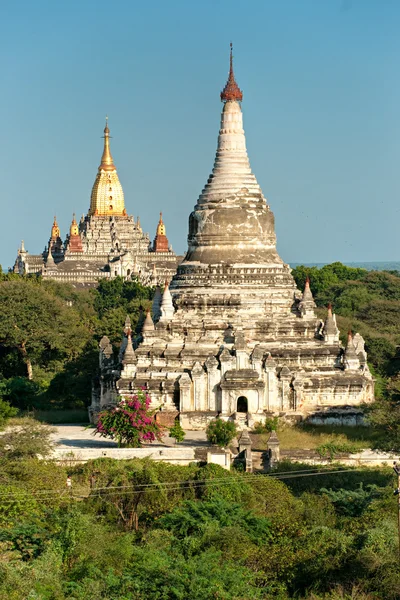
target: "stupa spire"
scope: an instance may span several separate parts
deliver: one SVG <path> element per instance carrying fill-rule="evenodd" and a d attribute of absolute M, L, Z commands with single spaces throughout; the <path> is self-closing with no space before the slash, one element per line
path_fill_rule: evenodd
<path fill-rule="evenodd" d="M 93 216 L 126 216 L 126 212 L 124 202 L 124 196 L 122 188 L 110 150 L 110 132 L 108 124 L 108 117 L 106 117 L 106 124 L 104 130 L 104 146 L 101 161 L 95 181 L 92 189 L 90 210 L 89 214 Z"/>
<path fill-rule="evenodd" d="M 77 223 L 75 214 L 74 212 L 70 228 L 69 240 L 68 245 L 68 252 L 83 252 L 82 242 L 79 231 L 79 227 Z"/>
<path fill-rule="evenodd" d="M 233 46 L 231 41 L 230 46 L 230 67 L 228 79 L 226 84 L 223 90 L 220 95 L 222 102 L 232 101 L 233 100 L 241 102 L 243 97 L 243 94 L 238 85 L 235 79 L 233 67 Z"/>
<path fill-rule="evenodd" d="M 104 145 L 103 154 L 101 159 L 101 163 L 99 167 L 99 171 L 100 170 L 110 171 L 115 170 L 115 166 L 113 160 L 110 149 L 110 131 L 108 125 L 108 116 L 106 116 L 106 124 L 104 130 L 104 135 L 103 137 L 104 141 Z"/>
<path fill-rule="evenodd" d="M 51 235 L 51 240 L 53 241 L 57 240 L 60 236 L 60 230 L 57 221 L 56 216 L 54 216 L 53 225 L 52 224 Z"/>
<path fill-rule="evenodd" d="M 343 360 L 345 369 L 355 370 L 359 369 L 360 365 L 360 361 L 357 353 L 353 338 L 352 330 L 349 330 L 348 333 L 347 343 L 344 354 Z"/>
<path fill-rule="evenodd" d="M 168 252 L 169 247 L 169 243 L 166 234 L 166 228 L 162 216 L 162 212 L 160 212 L 160 218 L 157 226 L 156 235 L 153 242 L 153 252 Z"/>
<path fill-rule="evenodd" d="M 327 310 L 327 316 L 324 323 L 322 333 L 323 338 L 326 343 L 336 343 L 339 339 L 339 331 L 336 324 L 336 319 L 332 312 L 332 304 L 329 302 Z"/>
<path fill-rule="evenodd" d="M 188 252 L 184 261 L 200 264 L 247 264 L 282 265 L 283 263 L 276 251 L 276 240 L 274 228 L 274 218 L 255 176 L 252 172 L 247 152 L 241 105 L 242 93 L 235 80 L 231 55 L 231 61 L 228 81 L 221 95 L 223 103 L 217 149 L 213 170 L 204 187 L 189 221 Z"/>
<path fill-rule="evenodd" d="M 150 309 L 147 309 L 146 316 L 142 328 L 142 332 L 154 331 L 155 327 L 154 328 L 154 323 L 151 316 Z"/>
<path fill-rule="evenodd" d="M 172 319 L 175 311 L 174 309 L 171 292 L 170 293 L 168 281 L 166 280 L 161 302 L 161 316 L 160 321 L 168 321 Z"/>
<path fill-rule="evenodd" d="M 310 287 L 310 280 L 308 276 L 307 276 L 303 293 L 302 298 L 299 304 L 299 308 L 300 314 L 304 317 L 315 317 L 314 311 L 315 306 L 316 307 Z"/>

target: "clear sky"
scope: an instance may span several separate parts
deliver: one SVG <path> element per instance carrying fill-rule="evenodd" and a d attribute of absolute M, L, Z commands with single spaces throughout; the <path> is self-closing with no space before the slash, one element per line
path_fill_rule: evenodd
<path fill-rule="evenodd" d="M 2 140 L 0 147 L 2 229 L 0 239 L 0 262 L 5 269 L 13 263 L 21 238 L 31 253 L 41 252 L 49 237 L 53 214 L 57 216 L 64 238 L 73 215 L 88 212 L 90 193 L 102 152 L 102 135 L 105 114 L 109 115 L 113 155 L 124 190 L 128 214 L 140 215 L 143 228 L 154 236 L 159 210 L 163 210 L 168 236 L 176 252 L 185 252 L 188 217 L 213 166 L 221 107 L 219 94 L 227 79 L 230 41 L 234 42 L 235 76 L 244 93 L 243 107 L 247 144 L 252 167 L 275 215 L 279 251 L 285 262 L 308 262 L 400 260 L 399 228 L 400 98 L 400 0 L 113 0 L 47 1 L 3 0 L 0 11 L 2 27 L 0 46 L 2 60 L 0 101 Z"/>

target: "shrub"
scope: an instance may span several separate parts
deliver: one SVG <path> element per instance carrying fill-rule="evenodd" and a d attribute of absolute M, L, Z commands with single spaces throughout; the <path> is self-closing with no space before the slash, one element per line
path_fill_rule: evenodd
<path fill-rule="evenodd" d="M 49 456 L 53 449 L 53 443 L 51 439 L 51 435 L 54 430 L 52 427 L 42 424 L 35 420 L 29 417 L 25 417 L 16 420 L 14 428 L 8 430 L 0 436 L 0 458 L 7 457 L 7 459 L 11 459 L 34 458 L 38 455 L 45 457 Z"/>
<path fill-rule="evenodd" d="M 180 421 L 175 421 L 174 425 L 170 428 L 169 432 L 169 436 L 174 439 L 176 443 L 179 443 L 183 441 L 185 437 L 185 432 L 179 422 Z"/>
<path fill-rule="evenodd" d="M 235 423 L 231 421 L 224 421 L 218 418 L 209 423 L 206 429 L 206 433 L 208 441 L 213 444 L 223 447 L 227 447 L 237 434 L 237 427 Z"/>
<path fill-rule="evenodd" d="M 148 394 L 141 391 L 135 395 L 122 399 L 115 407 L 105 410 L 100 413 L 94 434 L 98 433 L 103 437 L 109 437 L 118 441 L 118 446 L 124 445 L 136 448 L 141 446 L 143 442 L 152 442 L 156 440 L 161 441 L 164 428 L 154 420 L 154 416 L 155 410 L 149 410 L 151 400 Z"/>
<path fill-rule="evenodd" d="M 253 432 L 258 434 L 269 433 L 278 429 L 278 422 L 279 420 L 277 416 L 276 416 L 272 418 L 266 418 L 264 422 L 259 422 L 255 423 L 253 430 Z"/>
<path fill-rule="evenodd" d="M 0 398 L 0 427 L 4 425 L 9 418 L 14 417 L 17 415 L 18 411 L 19 410 L 14 407 L 12 407 L 9 403 L 5 401 Z"/>

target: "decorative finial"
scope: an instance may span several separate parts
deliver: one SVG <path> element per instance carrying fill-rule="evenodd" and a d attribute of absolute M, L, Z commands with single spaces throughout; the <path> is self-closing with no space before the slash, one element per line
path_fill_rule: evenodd
<path fill-rule="evenodd" d="M 70 236 L 78 236 L 79 234 L 79 229 L 76 221 L 75 214 L 76 213 L 73 213 L 73 217 L 70 228 Z"/>
<path fill-rule="evenodd" d="M 106 124 L 104 130 L 104 148 L 100 166 L 98 170 L 111 171 L 115 170 L 115 166 L 113 160 L 110 150 L 110 145 L 109 141 L 111 136 L 109 135 L 110 131 L 108 125 L 108 116 L 106 116 Z"/>
<path fill-rule="evenodd" d="M 226 84 L 223 90 L 220 95 L 222 102 L 231 101 L 237 101 L 242 102 L 243 94 L 236 82 L 234 75 L 233 66 L 233 46 L 231 41 L 230 46 L 230 67 L 228 79 Z"/>

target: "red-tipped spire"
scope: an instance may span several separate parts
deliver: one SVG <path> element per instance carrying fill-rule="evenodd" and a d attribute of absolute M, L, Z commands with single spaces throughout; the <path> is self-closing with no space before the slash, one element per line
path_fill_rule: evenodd
<path fill-rule="evenodd" d="M 328 316 L 332 316 L 332 305 L 333 304 L 329 303 L 327 309 L 328 307 Z"/>
<path fill-rule="evenodd" d="M 350 328 L 348 331 L 348 342 L 352 342 L 353 340 L 353 336 L 352 331 Z"/>
<path fill-rule="evenodd" d="M 242 102 L 243 94 L 236 82 L 234 75 L 233 64 L 232 43 L 230 43 L 230 68 L 229 73 L 228 80 L 223 90 L 220 95 L 222 101 L 224 102 L 232 100 Z"/>

